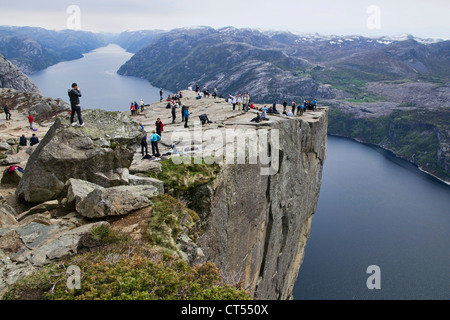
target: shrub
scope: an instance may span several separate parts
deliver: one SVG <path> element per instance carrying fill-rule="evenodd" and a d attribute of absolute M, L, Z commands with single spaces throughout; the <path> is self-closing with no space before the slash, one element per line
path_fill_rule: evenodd
<path fill-rule="evenodd" d="M 3 298 L 17 300 L 30 298 L 35 299 L 58 300 L 169 300 L 219 299 L 246 300 L 250 299 L 248 293 L 242 289 L 241 284 L 232 285 L 226 284 L 221 279 L 219 270 L 215 264 L 207 262 L 201 265 L 191 267 L 183 261 L 168 255 L 137 249 L 135 253 L 130 254 L 131 250 L 115 252 L 116 259 L 111 259 L 111 250 L 103 250 L 80 255 L 64 263 L 55 263 L 41 269 L 34 274 L 23 279 L 12 286 Z M 67 285 L 70 276 L 67 272 L 67 265 L 76 264 L 81 269 L 81 289 L 69 289 Z"/>

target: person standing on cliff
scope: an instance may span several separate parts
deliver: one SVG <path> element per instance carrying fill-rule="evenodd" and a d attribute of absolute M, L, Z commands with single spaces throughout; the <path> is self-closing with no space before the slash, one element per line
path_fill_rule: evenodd
<path fill-rule="evenodd" d="M 171 107 L 172 120 L 172 124 L 174 124 L 176 119 L 176 112 L 177 104 L 172 104 Z"/>
<path fill-rule="evenodd" d="M 156 132 L 156 130 L 153 130 L 152 133 L 151 137 L 150 137 L 152 149 L 152 156 L 157 157 L 161 156 L 160 155 L 158 147 L 158 142 L 161 138 Z"/>
<path fill-rule="evenodd" d="M 84 123 L 82 119 L 81 113 L 80 98 L 82 95 L 77 83 L 73 83 L 72 85 L 72 89 L 68 91 L 69 99 L 70 97 L 71 109 L 71 115 L 70 122 L 71 120 L 71 125 L 74 126 L 77 124 L 74 120 L 75 112 L 77 115 L 78 120 L 80 126 L 84 126 Z"/>
<path fill-rule="evenodd" d="M 163 90 L 161 87 L 160 92 L 160 103 L 163 99 Z"/>
<path fill-rule="evenodd" d="M 157 118 L 157 121 L 155 122 L 156 132 L 159 136 L 162 136 L 162 131 L 164 131 L 164 125 L 160 118 Z"/>
<path fill-rule="evenodd" d="M 9 108 L 7 104 L 5 104 L 4 109 L 5 114 L 6 116 L 6 120 L 11 120 L 11 113 Z"/>
<path fill-rule="evenodd" d="M 183 113 L 185 121 L 185 123 L 184 128 L 188 128 L 189 126 L 188 127 L 188 122 L 190 114 L 189 112 L 189 108 L 187 105 L 184 111 L 184 115 Z"/>
<path fill-rule="evenodd" d="M 148 155 L 148 147 L 147 138 L 147 134 L 145 134 L 145 135 L 141 140 L 141 152 L 143 158 L 145 156 Z M 145 154 L 144 152 L 145 150 Z"/>
<path fill-rule="evenodd" d="M 33 129 L 34 117 L 30 114 L 29 113 L 28 118 L 30 126 L 30 129 L 33 130 L 34 128 Z"/>

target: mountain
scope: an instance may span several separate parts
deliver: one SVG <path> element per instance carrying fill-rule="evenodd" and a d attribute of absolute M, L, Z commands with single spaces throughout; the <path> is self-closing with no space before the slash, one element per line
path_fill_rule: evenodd
<path fill-rule="evenodd" d="M 318 83 L 311 78 L 299 76 L 303 74 L 313 67 L 308 61 L 297 56 L 290 46 L 272 39 L 261 31 L 246 29 L 224 28 L 217 30 L 207 27 L 202 28 L 176 29 L 162 35 L 151 44 L 138 52 L 124 65 L 119 69 L 118 74 L 135 76 L 149 80 L 153 85 L 166 88 L 173 91 L 193 85 L 197 83 L 204 84 L 211 88 L 217 86 L 223 95 L 247 91 L 251 93 L 255 101 L 270 100 L 277 100 L 287 97 L 291 99 L 300 99 L 304 93 L 323 98 L 339 97 L 338 92 Z"/>
<path fill-rule="evenodd" d="M 138 31 L 126 31 L 119 34 L 113 34 L 107 39 L 109 43 L 115 43 L 128 51 L 128 52 L 135 53 L 149 45 L 163 34 L 165 33 L 165 31 L 159 30 L 140 30 Z"/>
<path fill-rule="evenodd" d="M 166 88 L 174 92 L 198 83 L 202 88 L 205 84 L 210 90 L 217 86 L 220 94 L 226 95 L 249 92 L 254 102 L 267 103 L 317 98 L 320 104 L 330 106 L 330 134 L 341 135 L 382 146 L 444 180 L 450 181 L 450 142 L 448 112 L 450 105 L 450 41 L 416 38 L 410 35 L 374 38 L 358 36 L 329 36 L 272 31 L 268 32 L 250 29 L 197 27 L 177 29 L 161 34 L 146 47 L 140 50 L 118 70 L 119 74 L 138 77 L 149 80 L 154 86 Z"/>
<path fill-rule="evenodd" d="M 368 94 L 364 87 L 369 81 L 402 80 L 430 80 L 442 82 L 449 78 L 448 42 L 419 41 L 411 36 L 402 41 L 385 38 L 376 39 L 358 36 L 345 36 L 296 35 L 288 32 L 265 32 L 249 29 L 240 29 L 229 27 L 216 30 L 208 27 L 177 29 L 161 34 L 119 69 L 118 74 L 135 76 L 149 80 L 153 85 L 175 91 L 198 83 L 210 87 L 218 86 L 223 94 L 251 91 L 256 100 L 267 102 L 284 99 L 325 98 L 349 98 Z"/>
<path fill-rule="evenodd" d="M 107 44 L 102 35 L 88 32 L 70 30 L 56 31 L 33 27 L 16 27 L 0 26 L 0 53 L 13 63 L 22 71 L 27 74 L 42 70 L 61 61 L 66 61 L 81 58 L 83 54 Z"/>
<path fill-rule="evenodd" d="M 14 65 L 0 54 L 0 88 L 9 88 L 14 89 L 20 91 L 41 94 L 40 90 L 33 82 Z"/>

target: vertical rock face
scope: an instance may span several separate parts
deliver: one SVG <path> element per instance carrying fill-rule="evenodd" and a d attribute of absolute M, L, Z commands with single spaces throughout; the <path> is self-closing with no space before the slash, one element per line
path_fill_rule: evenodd
<path fill-rule="evenodd" d="M 320 190 L 323 165 L 326 155 L 327 128 L 328 122 L 328 109 L 323 109 L 301 118 L 286 119 L 270 124 L 270 130 L 279 129 L 279 165 L 277 172 L 272 175 L 261 175 L 261 165 L 225 165 L 219 176 L 210 187 L 210 209 L 203 215 L 208 215 L 206 230 L 198 242 L 207 258 L 215 262 L 226 272 L 240 273 L 243 277 L 245 285 L 251 289 L 256 299 L 292 299 L 292 291 L 303 257 L 313 215 L 316 209 Z"/>
<path fill-rule="evenodd" d="M 23 73 L 18 68 L 0 54 L 0 88 L 11 88 L 20 91 L 30 92 L 35 93 L 42 94 L 40 89 Z"/>

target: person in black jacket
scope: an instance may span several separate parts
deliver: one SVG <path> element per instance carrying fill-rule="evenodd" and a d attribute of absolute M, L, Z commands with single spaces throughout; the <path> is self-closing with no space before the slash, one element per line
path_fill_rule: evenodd
<path fill-rule="evenodd" d="M 39 143 L 39 141 L 38 137 L 34 134 L 32 134 L 32 137 L 30 139 L 30 146 L 32 146 Z"/>
<path fill-rule="evenodd" d="M 71 125 L 74 126 L 78 123 L 74 122 L 74 116 L 76 112 L 78 118 L 79 124 L 80 126 L 84 126 L 84 123 L 81 116 L 81 112 L 80 99 L 78 99 L 82 96 L 78 86 L 76 83 L 72 83 L 72 88 L 68 93 L 70 99 L 71 107 Z"/>
<path fill-rule="evenodd" d="M 7 104 L 4 107 L 4 111 L 6 116 L 6 120 L 11 120 L 11 113 L 9 108 Z"/>
<path fill-rule="evenodd" d="M 143 157 L 147 155 L 148 155 L 148 149 L 147 134 L 144 134 L 146 135 L 142 138 L 141 143 L 141 152 Z M 144 153 L 145 150 L 145 155 Z"/>
<path fill-rule="evenodd" d="M 25 134 L 23 134 L 20 138 L 19 145 L 22 146 L 27 146 L 27 137 L 26 139 Z"/>

